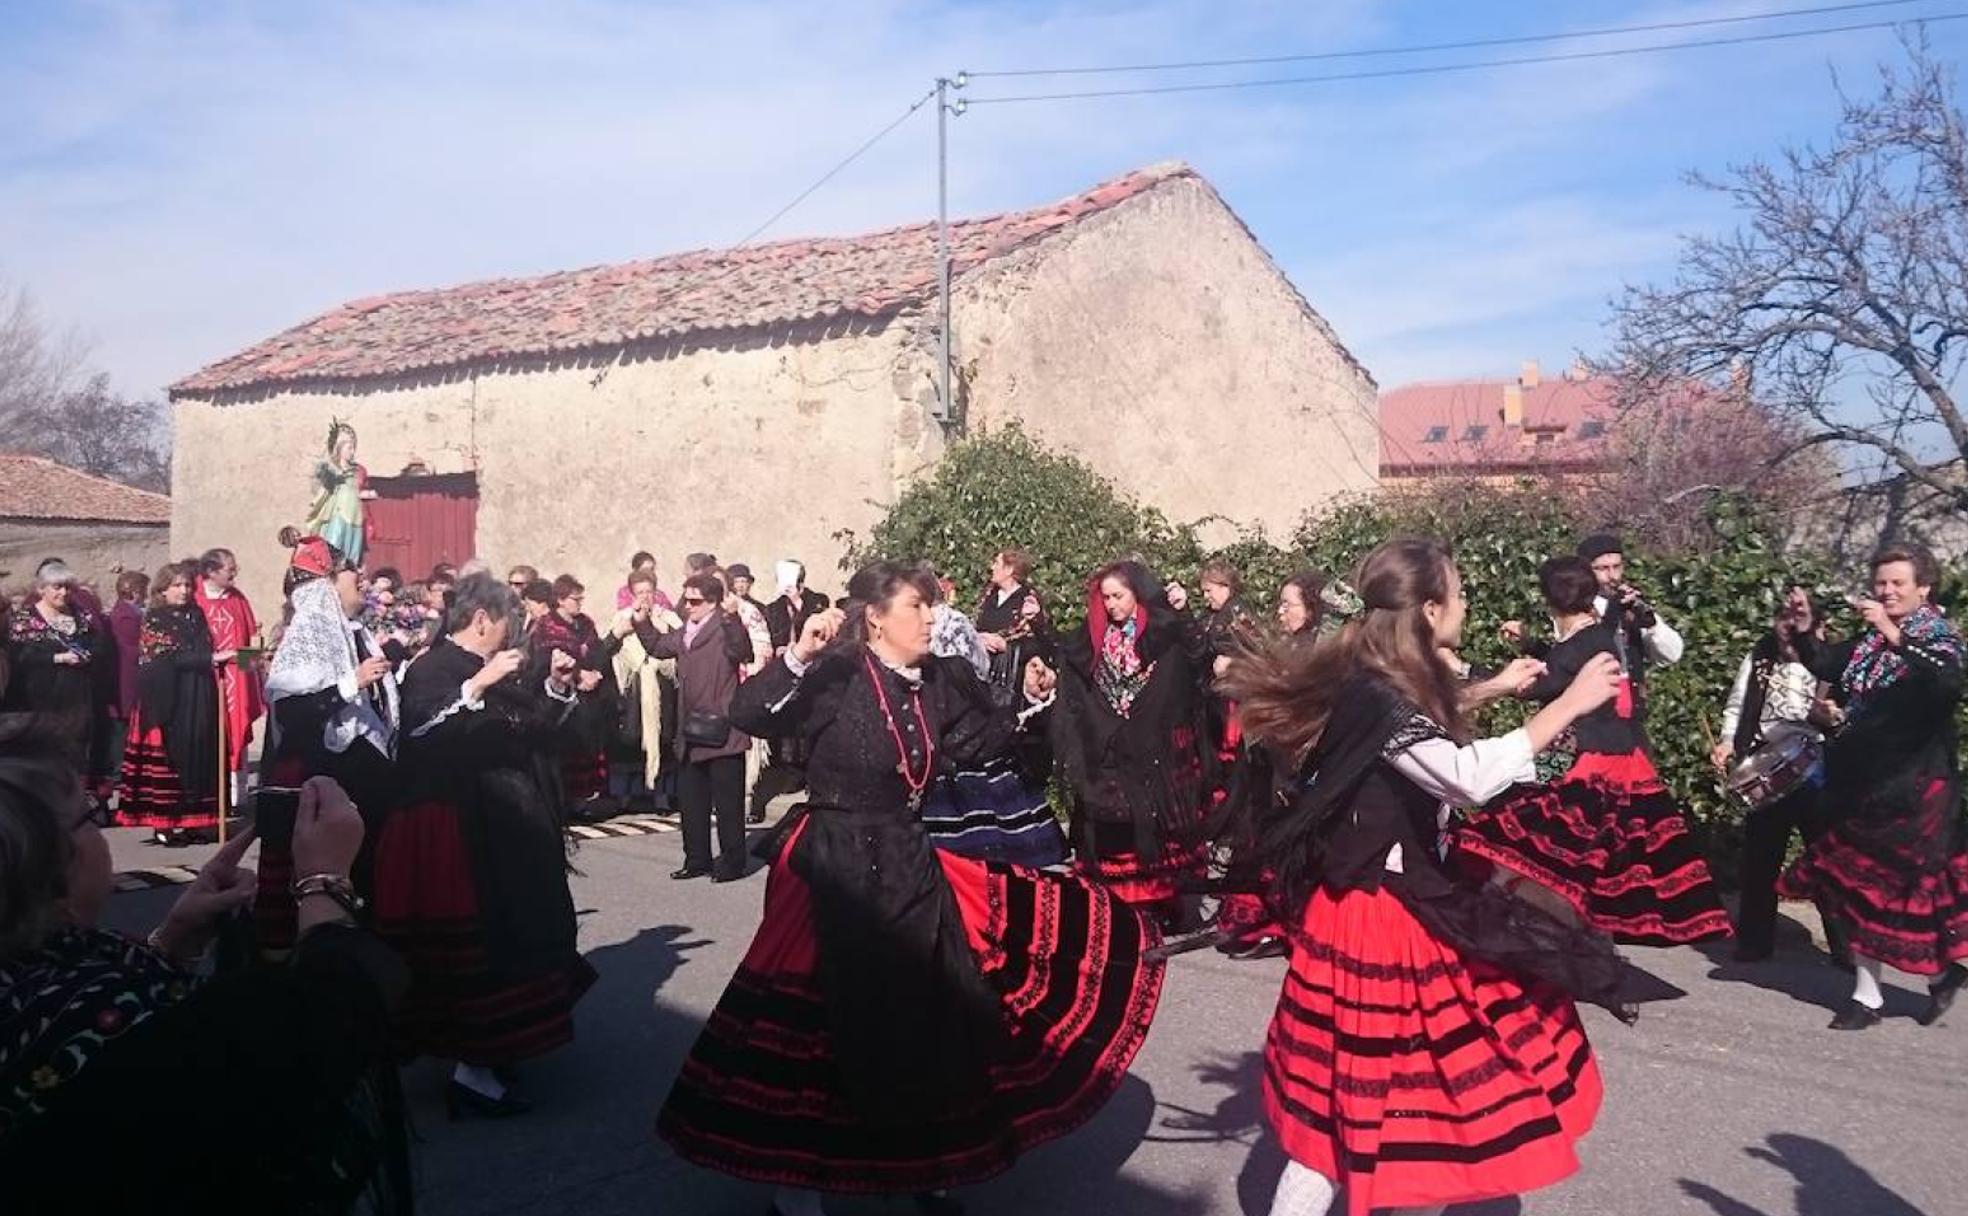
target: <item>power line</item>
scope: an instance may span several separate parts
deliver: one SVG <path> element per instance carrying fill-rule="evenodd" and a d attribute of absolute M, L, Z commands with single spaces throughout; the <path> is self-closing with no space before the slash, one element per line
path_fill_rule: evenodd
<path fill-rule="evenodd" d="M 749 244 L 876 145 L 937 95 L 934 87 L 909 105 L 899 116 L 878 131 L 737 243 L 738 248 Z"/>
<path fill-rule="evenodd" d="M 1922 0 L 1869 0 L 1858 2 L 1767 12 L 1565 32 L 1491 38 L 1387 48 L 1354 49 L 1272 56 L 1143 64 L 1024 69 L 968 72 L 971 79 L 991 78 L 1107 74 L 1268 65 L 1284 63 L 1382 57 L 1586 39 L 1598 37 L 1661 32 L 1900 6 Z"/>
<path fill-rule="evenodd" d="M 1116 89 L 967 98 L 970 106 L 1237 90 L 1400 77 L 1461 73 L 1494 68 L 1592 60 L 1693 49 L 1766 43 L 1792 39 L 1891 28 L 1905 23 L 1892 20 L 1818 28 L 1621 48 L 1318 75 Z M 1936 23 L 1968 18 L 1968 11 L 1918 17 L 1918 23 Z"/>

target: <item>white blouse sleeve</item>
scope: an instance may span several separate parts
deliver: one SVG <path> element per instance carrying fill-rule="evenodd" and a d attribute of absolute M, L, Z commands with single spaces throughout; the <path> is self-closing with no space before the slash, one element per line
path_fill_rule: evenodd
<path fill-rule="evenodd" d="M 1504 735 L 1459 746 L 1446 737 L 1430 737 L 1413 743 L 1387 757 L 1395 769 L 1433 797 L 1457 807 L 1473 807 L 1488 802 L 1513 784 L 1535 780 L 1534 752 L 1528 733 L 1521 728 Z"/>

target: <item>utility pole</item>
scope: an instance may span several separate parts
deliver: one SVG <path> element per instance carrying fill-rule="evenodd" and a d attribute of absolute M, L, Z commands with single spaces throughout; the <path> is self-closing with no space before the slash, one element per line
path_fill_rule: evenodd
<path fill-rule="evenodd" d="M 939 324 L 938 419 L 947 425 L 962 426 L 951 388 L 951 339 L 952 317 L 950 289 L 951 273 L 948 214 L 948 166 L 947 119 L 952 114 L 961 115 L 968 106 L 961 98 L 952 106 L 948 99 L 950 88 L 963 89 L 968 83 L 967 73 L 960 71 L 954 79 L 940 77 L 936 80 L 938 169 L 938 207 L 937 252 L 940 320 Z"/>

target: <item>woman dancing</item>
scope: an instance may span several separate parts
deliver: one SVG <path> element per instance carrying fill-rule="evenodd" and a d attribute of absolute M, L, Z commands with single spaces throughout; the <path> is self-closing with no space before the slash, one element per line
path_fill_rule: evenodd
<path fill-rule="evenodd" d="M 1207 740 L 1206 701 L 1212 670 L 1208 643 L 1195 621 L 1183 612 L 1187 600 L 1178 587 L 1167 588 L 1140 562 L 1122 561 L 1100 568 L 1089 582 L 1086 628 L 1056 639 L 1061 701 L 1050 725 L 1051 738 L 1073 800 L 1072 830 L 1081 871 L 1131 904 L 1152 909 L 1172 933 L 1196 928 L 1198 897 L 1182 892 L 1183 879 L 1203 879 L 1210 837 L 1220 816 L 1212 795 L 1217 748 Z"/>
<path fill-rule="evenodd" d="M 740 688 L 730 713 L 736 729 L 768 738 L 798 734 L 810 744 L 809 801 L 775 828 L 762 926 L 687 1060 L 660 1114 L 656 1130 L 691 1162 L 778 1186 L 773 1209 L 784 1216 L 819 1213 L 821 1192 L 915 1192 L 931 1211 L 955 1207 L 935 1191 L 999 1174 L 1023 1152 L 1087 1120 L 1117 1088 L 1145 1035 L 1159 994 L 1163 967 L 1142 957 L 1155 930 L 1088 882 L 954 855 L 931 846 L 918 816 L 923 795 L 938 773 L 1002 752 L 1051 698 L 1051 672 L 1036 660 L 1028 666 L 1018 710 L 999 707 L 966 661 L 931 657 L 929 592 L 918 569 L 879 562 L 854 576 L 845 606 L 811 617 L 789 651 Z"/>
<path fill-rule="evenodd" d="M 1643 747 L 1629 679 L 1614 702 L 1585 715 L 1573 726 L 1578 756 L 1562 778 L 1550 785 L 1526 784 L 1472 817 L 1456 834 L 1459 847 L 1506 870 L 1513 881 L 1526 878 L 1557 894 L 1591 925 L 1624 943 L 1661 946 L 1728 937 L 1732 932 L 1728 916 L 1682 811 L 1659 778 Z M 1545 655 L 1546 671 L 1524 695 L 1545 703 L 1560 695 L 1579 672 L 1602 655 L 1622 659 L 1620 636 L 1593 611 L 1598 582 L 1584 559 L 1564 555 L 1544 562 L 1538 575 L 1558 638 Z"/>
<path fill-rule="evenodd" d="M 1596 657 L 1523 728 L 1472 743 L 1460 709 L 1460 689 L 1437 649 L 1457 645 L 1466 609 L 1459 577 L 1445 550 L 1428 541 L 1395 541 L 1368 555 L 1356 580 L 1365 610 L 1336 636 L 1308 650 L 1279 647 L 1232 663 L 1224 685 L 1238 699 L 1248 739 L 1303 762 L 1298 795 L 1290 807 L 1267 817 L 1260 839 L 1275 904 L 1294 935 L 1291 967 L 1265 1043 L 1265 1116 L 1290 1158 L 1272 1204 L 1272 1216 L 1317 1216 L 1330 1210 L 1341 1187 L 1353 1216 L 1378 1208 L 1437 1213 L 1447 1204 L 1510 1195 L 1554 1183 L 1577 1169 L 1573 1146 L 1592 1126 L 1602 1091 L 1573 997 L 1618 1009 L 1619 962 L 1605 938 L 1551 918 L 1490 884 L 1466 881 L 1439 859 L 1440 831 L 1454 805 L 1481 801 L 1531 774 L 1533 757 L 1565 727 L 1615 695 L 1619 672 L 1612 658 Z M 1512 677 L 1526 683 L 1538 666 L 1520 659 Z"/>
<path fill-rule="evenodd" d="M 1937 1023 L 1968 978 L 1968 841 L 1959 814 L 1960 785 L 1954 712 L 1963 691 L 1963 638 L 1928 601 L 1940 573 L 1932 554 L 1916 546 L 1886 548 L 1872 562 L 1873 597 L 1858 604 L 1867 626 L 1858 638 L 1836 646 L 1818 642 L 1807 626 L 1794 635 L 1799 657 L 1821 680 L 1834 681 L 1847 713 L 1847 725 L 1827 744 L 1824 807 L 1836 819 L 1779 881 L 1781 895 L 1815 900 L 1848 931 L 1856 970 L 1853 998 L 1831 1023 L 1832 1029 L 1860 1030 L 1880 1022 L 1882 963 L 1932 979 L 1921 1025 Z"/>

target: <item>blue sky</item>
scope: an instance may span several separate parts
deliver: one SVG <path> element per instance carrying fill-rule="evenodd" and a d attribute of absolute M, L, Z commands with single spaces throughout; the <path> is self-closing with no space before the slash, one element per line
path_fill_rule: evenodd
<path fill-rule="evenodd" d="M 0 1 L 0 280 L 28 286 L 49 321 L 81 329 L 120 388 L 141 394 L 345 299 L 500 275 L 537 273 L 735 242 L 945 73 L 1017 67 L 1229 57 L 1414 44 L 1807 7 L 1825 0 L 1501 4 L 1374 0 L 1087 3 L 639 3 L 621 0 L 169 4 Z M 1666 274 L 1680 234 L 1730 225 L 1729 214 L 1681 179 L 1826 134 L 1836 111 L 1831 73 L 1862 89 L 1897 46 L 1881 31 L 1726 49 L 1305 87 L 976 109 L 952 122 L 952 213 L 962 215 L 1043 203 L 1144 163 L 1182 157 L 1204 172 L 1382 383 L 1513 371 L 1524 357 L 1556 365 L 1600 346 L 1607 300 L 1623 282 Z M 844 233 L 929 217 L 935 206 L 933 115 L 928 108 L 768 234 Z M 1764 28 L 1799 28 L 1961 10 L 1959 3 L 1927 0 L 1897 8 L 1790 20 Z M 974 96 L 1118 82 L 977 80 Z M 1936 53 L 1959 58 L 1967 21 L 1931 27 Z M 1300 74 L 1364 66 L 1345 62 L 1244 70 L 1243 75 Z M 1537 52 L 1515 48 L 1420 57 L 1420 63 Z M 1626 38 L 1630 44 L 1724 35 L 1727 29 Z"/>

